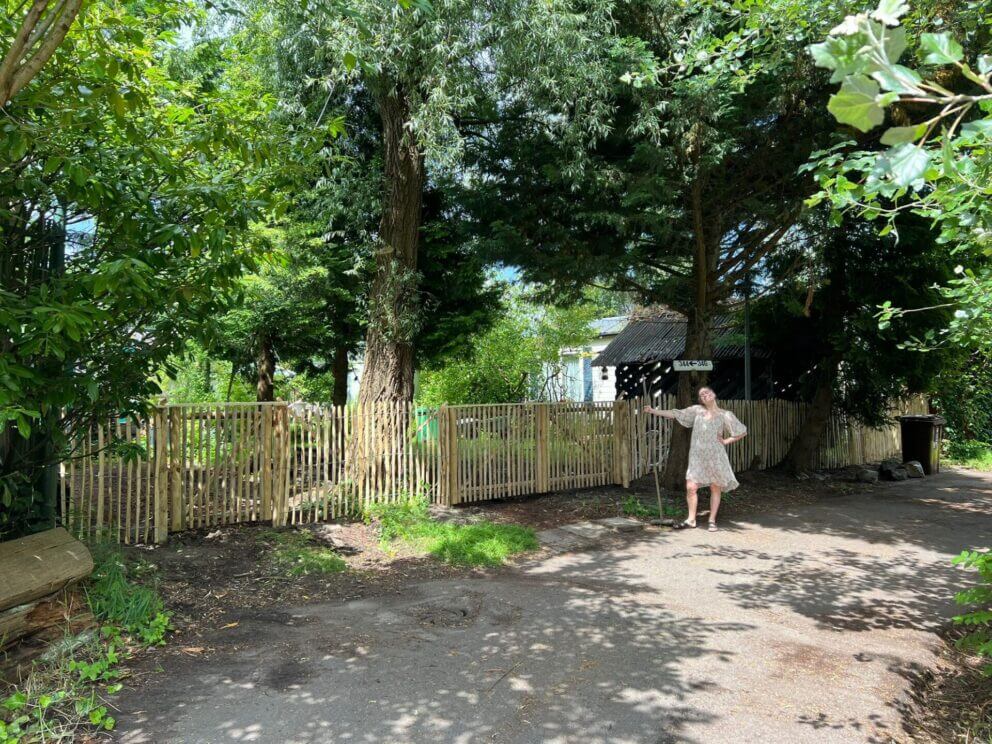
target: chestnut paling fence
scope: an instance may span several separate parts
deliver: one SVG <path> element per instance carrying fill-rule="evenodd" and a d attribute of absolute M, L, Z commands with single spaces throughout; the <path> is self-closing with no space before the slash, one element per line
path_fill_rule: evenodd
<path fill-rule="evenodd" d="M 364 504 L 397 500 L 420 493 L 434 502 L 453 505 L 527 494 L 614 484 L 625 486 L 665 460 L 674 423 L 642 413 L 642 399 L 604 403 L 536 403 L 421 407 L 399 401 L 341 407 L 275 403 L 217 403 L 158 407 L 146 421 L 116 421 L 93 427 L 78 438 L 72 455 L 61 466 L 61 510 L 64 526 L 79 534 L 98 533 L 126 543 L 164 542 L 170 532 L 236 523 L 266 521 L 278 525 L 312 522 L 360 513 Z M 730 448 L 731 462 L 737 471 L 771 467 L 781 462 L 807 414 L 807 405 L 781 400 L 735 401 L 721 402 L 748 426 L 750 435 Z M 816 468 L 828 468 L 881 460 L 901 449 L 897 423 L 873 430 L 834 415 L 817 454 Z M 893 414 L 926 412 L 926 402 L 918 398 L 893 408 Z M 674 399 L 662 397 L 654 400 L 655 407 L 674 408 Z"/>

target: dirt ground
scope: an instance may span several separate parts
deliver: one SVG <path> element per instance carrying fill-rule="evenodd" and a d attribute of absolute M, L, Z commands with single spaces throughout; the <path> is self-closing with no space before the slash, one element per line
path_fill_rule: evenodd
<path fill-rule="evenodd" d="M 492 575 L 509 569 L 476 569 L 447 566 L 432 558 L 405 553 L 402 548 L 383 550 L 375 526 L 355 521 L 318 525 L 302 525 L 276 529 L 266 525 L 244 525 L 189 531 L 170 536 L 167 545 L 128 547 L 129 556 L 140 563 L 144 577 L 158 588 L 172 617 L 174 631 L 169 643 L 152 655 L 206 655 L 219 649 L 204 642 L 203 637 L 230 622 L 229 616 L 243 616 L 246 610 L 264 614 L 277 608 L 402 594 L 409 586 L 432 580 Z M 541 530 L 579 521 L 624 515 L 623 502 L 633 496 L 652 507 L 657 501 L 653 477 L 634 482 L 629 490 L 612 486 L 479 503 L 440 510 L 443 516 L 471 520 L 483 519 L 504 524 L 518 524 Z M 740 474 L 741 487 L 723 499 L 721 517 L 730 520 L 788 505 L 797 506 L 883 487 L 853 482 L 853 471 L 841 470 L 821 473 L 802 480 L 780 473 L 766 471 Z M 289 576 L 271 560 L 279 530 L 308 530 L 320 540 L 330 536 L 349 568 L 342 573 Z M 683 496 L 668 496 L 668 503 L 683 504 Z M 704 494 L 701 509 L 708 503 Z M 143 673 L 140 663 L 135 674 Z"/>
<path fill-rule="evenodd" d="M 138 552 L 160 584 L 179 629 L 168 645 L 139 658 L 119 700 L 117 741 L 127 744 L 178 742 L 418 742 L 422 741 L 595 742 L 946 742 L 961 712 L 980 707 L 968 696 L 979 670 L 963 670 L 941 637 L 955 608 L 951 597 L 969 580 L 949 561 L 963 547 L 984 544 L 991 528 L 992 478 L 952 471 L 926 480 L 867 485 L 845 480 L 850 474 L 825 474 L 800 481 L 774 473 L 749 473 L 721 510 L 721 532 L 639 530 L 577 552 L 527 555 L 505 569 L 453 569 L 416 556 L 387 554 L 380 549 L 374 528 L 353 524 L 329 529 L 353 569 L 341 574 L 295 578 L 278 573 L 270 559 L 272 528 L 240 528 L 180 536 L 162 548 Z M 654 483 L 647 478 L 629 492 L 613 487 L 455 509 L 457 519 L 487 518 L 543 528 L 618 513 L 630 492 L 652 503 Z"/>

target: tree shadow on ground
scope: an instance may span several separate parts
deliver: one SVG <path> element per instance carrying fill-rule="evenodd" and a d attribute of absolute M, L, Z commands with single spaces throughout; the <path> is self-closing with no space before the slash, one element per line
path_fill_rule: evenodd
<path fill-rule="evenodd" d="M 403 595 L 304 607 L 273 613 L 245 612 L 234 627 L 207 633 L 202 645 L 217 649 L 209 658 L 174 658 L 162 662 L 164 672 L 122 701 L 124 709 L 140 709 L 121 718 L 121 742 L 213 741 L 296 742 L 472 742 L 476 741 L 693 742 L 685 728 L 710 721 L 713 715 L 693 705 L 693 695 L 720 685 L 719 679 L 685 670 L 704 656 L 728 664 L 739 650 L 712 644 L 712 636 L 750 630 L 747 624 L 678 615 L 665 608 L 649 585 L 609 579 L 608 554 L 597 552 L 604 573 L 586 580 L 526 575 L 516 571 L 479 572 L 477 577 L 414 585 Z"/>
<path fill-rule="evenodd" d="M 776 731 L 808 731 L 807 741 L 889 740 L 886 706 L 901 711 L 902 699 L 886 700 L 884 692 L 858 691 L 861 709 L 847 713 L 843 704 L 830 706 L 830 695 L 858 686 L 858 667 L 910 679 L 920 669 L 894 650 L 902 640 L 917 644 L 946 620 L 967 577 L 949 565 L 949 556 L 992 535 L 992 481 L 953 473 L 864 497 L 839 497 L 800 508 L 753 514 L 719 532 L 622 534 L 604 548 L 527 562 L 519 567 L 408 585 L 397 595 L 234 616 L 236 626 L 206 630 L 200 644 L 213 650 L 203 658 L 163 658 L 164 672 L 122 700 L 121 742 L 472 742 L 476 741 L 709 742 L 709 730 L 734 730 L 740 714 L 714 706 L 713 696 L 743 696 L 733 675 L 762 679 L 746 645 L 788 629 L 792 639 L 763 655 L 790 670 L 815 669 L 800 680 L 818 690 L 817 663 L 832 664 L 839 681 L 822 680 L 823 712 L 780 712 L 791 723 Z M 813 660 L 789 657 L 808 652 Z"/>

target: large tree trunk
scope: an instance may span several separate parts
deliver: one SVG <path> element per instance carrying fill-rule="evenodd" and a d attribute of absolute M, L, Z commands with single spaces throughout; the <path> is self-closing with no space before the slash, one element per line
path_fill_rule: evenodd
<path fill-rule="evenodd" d="M 834 396 L 834 386 L 837 363 L 836 359 L 829 359 L 824 363 L 808 413 L 783 462 L 783 467 L 794 474 L 810 470 L 822 436 L 831 415 Z"/>
<path fill-rule="evenodd" d="M 347 347 L 341 346 L 334 349 L 334 354 L 332 370 L 333 378 L 333 387 L 332 402 L 334 406 L 343 406 L 347 404 L 349 363 L 349 351 Z"/>
<path fill-rule="evenodd" d="M 365 366 L 360 385 L 359 401 L 363 403 L 386 400 L 413 400 L 413 337 L 416 330 L 419 307 L 416 269 L 424 183 L 423 158 L 413 134 L 405 128 L 410 117 L 407 102 L 402 90 L 392 89 L 377 95 L 377 105 L 382 120 L 385 164 L 384 169 L 384 192 L 378 249 L 374 276 L 371 288 L 370 319 L 366 337 Z"/>
<path fill-rule="evenodd" d="M 691 431 L 674 421 L 670 447 L 663 476 L 663 485 L 667 490 L 684 490 L 688 460 Z M 708 359 L 710 355 L 710 331 L 711 313 L 694 308 L 689 314 L 684 359 Z M 697 391 L 707 383 L 707 372 L 680 373 L 677 391 L 677 406 L 682 409 L 695 403 Z"/>
<path fill-rule="evenodd" d="M 693 214 L 695 245 L 693 260 L 694 303 L 687 315 L 686 343 L 683 359 L 709 359 L 711 354 L 711 340 L 710 329 L 715 308 L 714 271 L 718 254 L 718 246 L 715 241 L 709 239 L 704 226 L 702 185 L 701 176 L 696 179 L 691 192 L 691 207 Z M 691 430 L 673 422 L 673 434 L 663 477 L 664 488 L 671 490 L 684 490 L 691 434 Z M 707 383 L 707 372 L 695 371 L 690 373 L 679 373 L 679 382 L 677 392 L 677 406 L 683 408 L 695 403 L 696 391 Z"/>
<path fill-rule="evenodd" d="M 275 356 L 271 341 L 267 338 L 262 338 L 259 343 L 257 362 L 257 402 L 270 402 L 274 400 L 274 392 Z"/>

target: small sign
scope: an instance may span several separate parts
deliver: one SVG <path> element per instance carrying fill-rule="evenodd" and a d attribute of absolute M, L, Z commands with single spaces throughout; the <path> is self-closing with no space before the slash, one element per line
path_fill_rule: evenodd
<path fill-rule="evenodd" d="M 673 360 L 673 370 L 679 372 L 708 371 L 713 371 L 713 364 L 712 360 Z"/>

